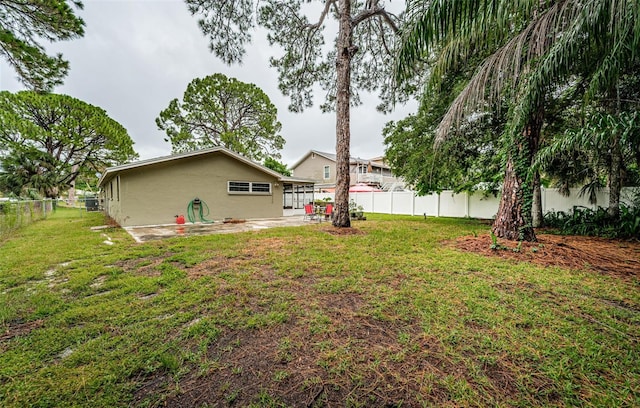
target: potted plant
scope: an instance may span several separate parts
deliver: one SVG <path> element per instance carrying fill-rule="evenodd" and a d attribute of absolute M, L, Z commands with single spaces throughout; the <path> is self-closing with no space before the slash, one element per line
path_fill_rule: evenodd
<path fill-rule="evenodd" d="M 351 218 L 352 219 L 361 220 L 365 220 L 367 219 L 363 216 L 363 212 L 364 208 L 360 205 L 356 205 L 358 204 L 354 201 L 352 199 L 349 203 L 349 211 Z"/>

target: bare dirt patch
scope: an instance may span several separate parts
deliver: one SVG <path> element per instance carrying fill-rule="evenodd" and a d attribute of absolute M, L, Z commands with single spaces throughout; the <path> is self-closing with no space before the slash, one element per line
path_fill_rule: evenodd
<path fill-rule="evenodd" d="M 263 238 L 256 241 L 255 243 L 249 242 L 243 250 L 243 253 L 248 255 L 251 254 L 257 256 L 277 252 L 280 256 L 285 257 L 290 255 L 293 253 L 293 249 L 296 245 L 293 241 L 279 237 L 273 237 L 271 238 Z"/>
<path fill-rule="evenodd" d="M 31 331 L 43 326 L 45 320 L 39 319 L 38 320 L 26 322 L 18 322 L 10 323 L 4 328 L 0 327 L 0 342 L 7 341 L 19 336 L 28 335 Z"/>
<path fill-rule="evenodd" d="M 153 277 L 161 276 L 161 271 L 159 267 L 165 260 L 165 258 L 170 257 L 173 253 L 165 253 L 164 255 L 153 257 L 145 257 L 120 261 L 115 263 L 115 266 L 122 268 L 126 272 L 132 272 L 138 275 Z"/>
<path fill-rule="evenodd" d="M 614 275 L 625 278 L 640 278 L 640 242 L 608 239 L 594 237 L 553 235 L 537 232 L 538 242 L 515 242 L 503 240 L 498 240 L 501 249 L 491 249 L 492 241 L 489 234 L 468 237 L 460 237 L 453 243 L 458 249 L 481 254 L 487 256 L 519 261 L 529 262 L 544 266 L 556 266 L 574 269 L 581 269 L 588 268 L 601 273 Z"/>
<path fill-rule="evenodd" d="M 488 384 L 477 384 L 469 367 L 463 362 L 450 359 L 438 339 L 425 335 L 420 324 L 415 322 L 373 319 L 362 310 L 367 302 L 356 294 L 322 294 L 312 299 L 300 300 L 302 312 L 282 324 L 254 329 L 227 329 L 208 346 L 205 365 L 195 366 L 175 384 L 175 379 L 163 370 L 137 382 L 142 385 L 135 394 L 134 403 L 151 402 L 151 406 L 194 407 L 201 406 L 228 407 L 256 405 L 267 406 L 316 407 L 358 405 L 372 407 L 417 407 L 427 405 L 438 406 L 447 405 L 451 391 L 437 378 L 454 378 L 465 379 L 479 388 L 490 388 L 496 401 L 507 401 L 515 391 L 516 377 L 505 360 L 483 368 Z M 162 402 L 156 400 L 159 395 L 164 395 Z"/>
<path fill-rule="evenodd" d="M 418 353 L 419 347 L 403 356 L 404 347 L 397 342 L 399 327 L 391 322 L 375 321 L 361 317 L 339 325 L 339 330 L 325 333 L 313 333 L 298 321 L 259 330 L 233 330 L 222 335 L 210 349 L 208 357 L 216 366 L 204 375 L 194 370 L 180 381 L 179 391 L 168 396 L 162 405 L 177 407 L 216 406 L 247 406 L 253 404 L 271 406 L 269 402 L 298 407 L 343 406 L 349 401 L 367 402 L 370 407 L 419 406 L 415 398 L 421 392 L 420 384 L 425 372 L 439 371 L 424 359 L 416 367 L 414 355 Z M 162 373 L 159 378 L 147 378 L 147 384 L 136 393 L 136 401 L 162 393 L 169 379 Z M 446 392 L 436 386 L 422 397 L 433 402 L 446 400 Z M 398 355 L 393 360 L 388 356 L 392 354 Z M 429 344 L 420 344 L 429 350 Z"/>
<path fill-rule="evenodd" d="M 367 234 L 363 231 L 356 228 L 351 227 L 347 228 L 340 228 L 332 226 L 328 227 L 326 227 L 319 229 L 322 231 L 332 235 L 365 235 Z"/>
<path fill-rule="evenodd" d="M 251 259 L 251 255 L 242 255 L 237 257 L 215 256 L 190 268 L 186 269 L 187 274 L 191 279 L 195 279 L 206 276 L 212 276 L 230 269 L 235 268 L 242 264 L 247 263 Z"/>

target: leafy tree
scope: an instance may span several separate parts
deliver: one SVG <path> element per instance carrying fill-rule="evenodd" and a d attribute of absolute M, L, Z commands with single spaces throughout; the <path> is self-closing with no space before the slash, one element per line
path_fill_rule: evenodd
<path fill-rule="evenodd" d="M 68 71 L 68 62 L 62 59 L 62 55 L 48 56 L 38 40 L 57 41 L 81 37 L 84 33 L 84 21 L 74 14 L 73 6 L 79 9 L 83 7 L 82 2 L 75 0 L 1 0 L 0 5 L 0 54 L 17 72 L 20 80 L 29 88 L 40 91 L 49 91 L 56 85 L 61 84 Z"/>
<path fill-rule="evenodd" d="M 502 175 L 500 171 L 501 159 L 498 143 L 504 122 L 502 118 L 489 115 L 475 118 L 474 123 L 465 125 L 463 130 L 464 136 L 448 139 L 436 147 L 435 142 L 436 129 L 451 100 L 449 92 L 426 95 L 417 113 L 396 122 L 389 122 L 383 130 L 384 142 L 386 146 L 385 157 L 396 175 L 400 176 L 411 185 L 420 195 L 450 189 L 456 191 L 473 191 L 479 188 L 489 191 L 496 191 Z"/>
<path fill-rule="evenodd" d="M 240 62 L 245 52 L 244 46 L 252 40 L 251 32 L 257 25 L 268 29 L 267 38 L 271 45 L 280 46 L 285 55 L 271 58 L 270 64 L 278 70 L 280 88 L 283 93 L 291 98 L 290 111 L 299 112 L 313 104 L 313 84 L 319 84 L 327 94 L 326 102 L 322 106 L 323 110 L 336 109 L 336 206 L 333 224 L 338 227 L 350 227 L 348 188 L 349 184 L 350 106 L 360 102 L 358 90 L 372 91 L 380 88 L 383 98 L 380 109 L 389 109 L 392 92 L 392 56 L 400 19 L 385 9 L 382 1 L 323 0 L 315 2 L 296 0 L 233 0 L 227 1 L 185 0 L 192 14 L 200 16 L 199 25 L 204 34 L 209 37 L 211 51 L 228 64 Z M 337 21 L 337 35 L 334 49 L 326 54 L 324 48 L 325 38 L 332 38 L 325 31 L 336 29 L 326 22 L 332 17 Z M 412 89 L 409 83 L 404 90 L 408 91 Z M 308 15 L 318 17 L 311 20 Z"/>
<path fill-rule="evenodd" d="M 251 159 L 259 161 L 264 157 L 269 155 L 279 157 L 279 152 L 285 144 L 284 138 L 278 134 L 282 126 L 277 120 L 277 110 L 265 93 L 255 85 L 241 82 L 234 78 L 228 78 L 222 74 L 215 74 L 201 79 L 196 77 L 188 86 L 181 101 L 174 99 L 165 110 L 161 111 L 156 121 L 158 128 L 165 131 L 174 151 L 186 151 L 217 146 L 221 146 L 239 153 Z"/>
<path fill-rule="evenodd" d="M 271 157 L 267 157 L 264 161 L 264 166 L 286 176 L 291 176 L 291 172 L 284 163 L 282 163 L 275 159 Z"/>
<path fill-rule="evenodd" d="M 5 167 L 5 175 L 11 168 L 20 169 L 22 174 L 19 179 L 23 186 L 38 188 L 48 197 L 55 198 L 61 190 L 65 189 L 81 174 L 93 176 L 107 167 L 130 161 L 138 156 L 133 149 L 133 142 L 125 129 L 118 123 L 109 117 L 104 110 L 69 96 L 54 94 L 43 94 L 31 91 L 22 91 L 14 94 L 3 90 L 0 94 L 0 153 Z"/>
<path fill-rule="evenodd" d="M 438 127 L 436 140 L 444 139 L 463 117 L 487 108 L 497 99 L 509 95 L 513 102 L 509 109 L 509 126 L 505 135 L 504 145 L 508 152 L 502 198 L 493 231 L 502 238 L 535 240 L 530 218 L 534 175 L 531 171 L 533 159 L 539 146 L 544 114 L 545 98 L 577 72 L 584 73 L 584 67 L 589 66 L 587 97 L 611 88 L 616 82 L 622 69 L 636 59 L 640 38 L 640 27 L 637 23 L 640 12 L 637 0 L 622 0 L 613 2 L 602 0 L 570 0 L 541 2 L 537 0 L 453 0 L 446 3 L 415 0 L 410 3 L 411 18 L 398 59 L 398 77 L 409 76 L 413 66 L 430 54 L 437 53 L 437 63 L 432 72 L 432 86 L 438 84 L 445 73 L 459 65 L 468 63 L 471 55 L 479 50 L 489 51 L 489 56 L 476 67 L 476 72 L 466 87 L 454 101 Z"/>

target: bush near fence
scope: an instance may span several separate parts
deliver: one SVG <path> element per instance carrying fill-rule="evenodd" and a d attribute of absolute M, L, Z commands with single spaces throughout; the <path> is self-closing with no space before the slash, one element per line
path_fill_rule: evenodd
<path fill-rule="evenodd" d="M 14 201 L 0 201 L 0 237 L 4 238 L 11 232 L 38 220 L 46 218 L 51 212 L 55 210 L 55 204 L 54 200 L 48 199 L 42 200 Z"/>
<path fill-rule="evenodd" d="M 365 212 L 404 215 L 418 215 L 442 217 L 493 219 L 497 212 L 501 196 L 496 196 L 477 191 L 472 193 L 462 192 L 444 191 L 439 194 L 431 194 L 423 196 L 417 196 L 413 191 L 404 191 L 402 192 L 374 192 L 350 193 L 350 200 L 355 201 L 357 206 L 362 206 Z M 607 188 L 600 191 L 597 196 L 597 204 L 590 204 L 587 197 L 579 194 L 580 189 L 571 189 L 569 196 L 564 196 L 556 189 L 542 188 L 542 205 L 543 213 L 572 210 L 576 206 L 597 209 L 598 206 L 608 207 L 609 194 Z M 640 192 L 640 187 L 628 187 L 622 189 L 621 202 L 630 207 L 633 203 L 635 198 Z M 315 193 L 314 199 L 334 198 L 333 193 Z"/>

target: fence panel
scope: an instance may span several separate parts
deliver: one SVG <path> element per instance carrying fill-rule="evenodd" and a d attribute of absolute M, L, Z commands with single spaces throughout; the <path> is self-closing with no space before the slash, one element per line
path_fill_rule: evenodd
<path fill-rule="evenodd" d="M 589 201 L 588 196 L 579 196 L 580 189 L 570 189 L 570 194 L 567 196 L 563 196 L 558 189 L 542 189 L 542 194 L 543 212 L 567 211 L 571 209 L 575 206 L 581 206 L 593 209 L 597 208 L 597 206 L 606 206 L 608 199 L 608 194 L 604 192 L 599 192 L 597 195 L 597 204 L 590 204 Z"/>
<path fill-rule="evenodd" d="M 414 209 L 414 215 L 415 215 L 439 216 L 439 194 L 431 194 L 423 196 L 415 196 L 414 200 L 415 204 Z"/>
<path fill-rule="evenodd" d="M 468 217 L 484 219 L 494 218 L 497 212 L 501 196 L 485 195 L 481 192 L 455 194 L 453 191 L 444 191 L 440 194 L 432 194 L 424 196 L 416 196 L 414 192 L 404 192 L 376 192 L 350 193 L 350 200 L 355 201 L 357 205 L 362 206 L 365 212 L 393 214 L 438 216 L 449 217 Z M 604 189 L 597 194 L 597 205 L 589 204 L 587 196 L 580 196 L 579 189 L 571 189 L 569 196 L 562 196 L 557 189 L 542 188 L 542 205 L 543 213 L 554 211 L 569 211 L 575 206 L 583 206 L 591 208 L 608 205 L 608 190 Z M 630 205 L 640 192 L 640 187 L 622 188 L 621 202 Z M 316 194 L 316 198 L 330 197 L 333 201 L 334 195 L 329 193 Z"/>
<path fill-rule="evenodd" d="M 55 210 L 55 204 L 53 200 L 49 199 L 43 200 L 15 201 L 0 201 L 0 237 L 4 238 L 11 232 L 23 226 L 47 217 L 51 212 Z"/>
<path fill-rule="evenodd" d="M 362 206 L 365 212 L 382 212 L 378 210 L 382 207 L 374 207 L 374 198 L 373 193 L 350 193 L 349 198 L 350 196 L 350 201 L 354 201 L 357 206 Z M 374 194 L 379 194 L 378 192 Z"/>
<path fill-rule="evenodd" d="M 438 216 L 450 217 L 454 217 L 458 218 L 468 216 L 468 197 L 466 193 L 456 194 L 451 191 L 443 191 L 440 195 L 440 211 Z"/>
<path fill-rule="evenodd" d="M 499 196 L 495 196 L 491 194 L 485 196 L 485 194 L 481 192 L 475 192 L 469 196 L 469 205 L 468 216 L 472 218 L 487 219 L 491 219 L 495 217 L 498 209 L 500 198 Z"/>
<path fill-rule="evenodd" d="M 415 196 L 413 192 L 389 192 L 390 196 L 391 204 L 391 209 L 393 214 L 410 215 L 414 215 L 414 198 Z"/>

